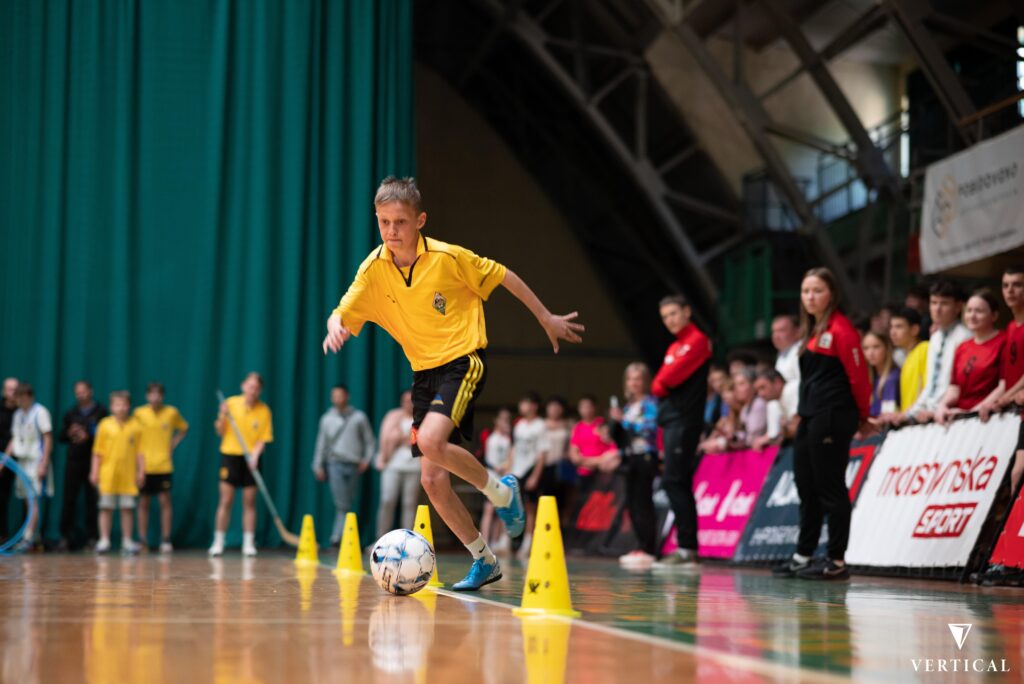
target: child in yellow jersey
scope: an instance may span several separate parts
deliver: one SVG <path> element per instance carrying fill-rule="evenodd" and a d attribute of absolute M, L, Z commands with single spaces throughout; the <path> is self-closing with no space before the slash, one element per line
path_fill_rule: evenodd
<path fill-rule="evenodd" d="M 241 384 L 242 394 L 230 397 L 222 404 L 214 427 L 221 437 L 220 498 L 216 515 L 214 541 L 208 552 L 210 556 L 222 556 L 236 489 L 241 487 L 243 498 L 243 555 L 249 557 L 257 556 L 255 541 L 256 511 L 256 483 L 251 471 L 258 469 L 266 444 L 273 441 L 272 415 L 269 407 L 259 399 L 263 386 L 262 375 L 251 371 Z M 245 444 L 240 443 L 228 417 L 230 412 Z M 251 459 L 248 464 L 244 461 L 247 449 Z"/>
<path fill-rule="evenodd" d="M 374 202 L 382 243 L 362 263 L 350 287 L 328 320 L 323 349 L 337 352 L 351 335 L 358 335 L 365 322 L 374 322 L 386 330 L 402 347 L 413 368 L 413 456 L 422 456 L 421 482 L 439 514 L 475 559 L 469 573 L 451 588 L 471 591 L 502 578 L 499 563 L 481 536 L 467 510 L 451 488 L 449 473 L 455 474 L 479 489 L 493 503 L 511 537 L 522 535 L 526 518 L 518 484 L 512 474 L 499 479 L 459 445 L 462 437 L 473 438 L 473 406 L 486 381 L 486 332 L 483 303 L 498 285 L 503 285 L 535 315 L 557 354 L 559 339 L 579 343 L 583 325 L 573 322 L 578 314 L 554 315 L 548 311 L 529 287 L 507 267 L 463 248 L 426 237 L 421 232 L 427 218 L 414 180 L 388 177 L 379 186 Z"/>
<path fill-rule="evenodd" d="M 174 451 L 187 434 L 188 424 L 182 417 L 177 408 L 164 404 L 165 392 L 163 385 L 157 381 L 148 385 L 146 395 L 147 405 L 136 409 L 133 416 L 142 429 L 140 449 L 144 456 L 146 477 L 140 491 L 138 512 L 139 536 L 143 546 L 147 544 L 151 496 L 157 496 L 161 513 L 161 542 L 159 547 L 160 553 L 169 553 L 174 550 L 170 540 L 172 525 L 172 508 L 171 493 L 173 466 L 172 457 Z"/>
<path fill-rule="evenodd" d="M 93 450 L 90 482 L 98 488 L 100 494 L 98 519 L 100 539 L 96 547 L 97 553 L 105 553 L 111 549 L 110 536 L 114 509 L 119 508 L 121 513 L 122 553 L 138 553 L 140 547 L 133 539 L 134 514 L 139 487 L 143 483 L 145 475 L 143 455 L 140 450 L 142 428 L 131 416 L 130 394 L 126 391 L 115 391 L 110 394 L 110 405 L 111 415 L 101 420 L 98 425 Z"/>

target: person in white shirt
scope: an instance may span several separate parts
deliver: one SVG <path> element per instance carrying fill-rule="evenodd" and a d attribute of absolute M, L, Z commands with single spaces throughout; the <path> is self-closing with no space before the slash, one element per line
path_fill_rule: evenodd
<path fill-rule="evenodd" d="M 513 549 L 518 550 L 523 557 L 528 554 L 536 510 L 536 504 L 540 494 L 539 483 L 543 469 L 544 459 L 542 451 L 546 444 L 546 428 L 545 420 L 539 416 L 541 399 L 536 393 L 528 392 L 519 402 L 519 418 L 513 429 L 513 444 L 511 462 L 511 473 L 520 481 L 520 489 L 524 494 L 527 518 L 525 535 L 513 541 Z"/>
<path fill-rule="evenodd" d="M 47 408 L 36 402 L 33 387 L 26 383 L 20 383 L 15 393 L 17 408 L 12 419 L 12 436 L 4 451 L 13 458 L 31 481 L 32 495 L 39 497 L 44 495 L 52 497 L 54 492 L 53 474 L 51 464 L 51 457 L 53 446 L 51 416 Z M 23 551 L 32 548 L 36 542 L 38 505 L 30 513 L 24 537 L 17 548 Z M 25 500 L 30 495 L 20 478 L 16 488 L 16 497 Z"/>
<path fill-rule="evenodd" d="M 768 446 L 782 443 L 786 439 L 792 439 L 795 435 L 794 415 L 787 414 L 781 399 L 785 386 L 785 382 L 778 370 L 770 369 L 759 373 L 755 382 L 755 389 L 759 397 L 767 402 L 767 432 L 753 441 L 752 448 L 756 450 L 762 450 Z"/>
<path fill-rule="evenodd" d="M 494 419 L 493 429 L 486 439 L 484 450 L 484 457 L 485 465 L 500 477 L 510 472 L 511 464 L 512 436 L 512 411 L 507 408 L 500 408 Z M 480 528 L 482 537 L 495 553 L 507 551 L 508 547 L 507 535 L 500 535 L 494 531 L 501 529 L 500 521 L 495 525 L 496 514 L 494 506 L 489 500 L 485 499 Z"/>
<path fill-rule="evenodd" d="M 800 379 L 799 352 L 800 340 L 800 332 L 798 319 L 791 315 L 779 315 L 773 320 L 771 328 L 771 340 L 778 353 L 775 368 L 786 383 L 779 401 L 782 405 L 783 412 L 786 416 L 793 417 L 797 415 Z"/>
<path fill-rule="evenodd" d="M 929 310 L 935 329 L 932 333 L 927 353 L 925 384 L 917 400 L 900 419 L 900 423 L 912 418 L 919 423 L 931 420 L 951 382 L 956 348 L 972 336 L 960 320 L 965 295 L 956 284 L 948 280 L 938 280 L 930 287 Z"/>
<path fill-rule="evenodd" d="M 412 456 L 411 445 L 411 431 L 413 420 L 413 407 L 411 392 L 407 390 L 400 396 L 400 407 L 389 411 L 382 420 L 379 436 L 379 450 L 375 465 L 381 473 L 380 486 L 380 502 L 378 510 L 378 538 L 391 530 L 396 508 L 401 501 L 401 527 L 412 530 L 420 492 L 420 461 Z"/>

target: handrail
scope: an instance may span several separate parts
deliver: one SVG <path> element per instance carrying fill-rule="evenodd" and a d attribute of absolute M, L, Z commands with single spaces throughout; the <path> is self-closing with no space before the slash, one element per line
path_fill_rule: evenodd
<path fill-rule="evenodd" d="M 960 127 L 965 127 L 1015 104 L 1024 98 L 1024 91 L 1021 91 L 1016 94 L 998 102 L 994 103 L 963 118 L 956 124 Z"/>

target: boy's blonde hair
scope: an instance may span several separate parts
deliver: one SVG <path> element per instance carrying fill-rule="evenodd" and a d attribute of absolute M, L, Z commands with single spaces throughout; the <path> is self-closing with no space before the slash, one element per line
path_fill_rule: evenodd
<path fill-rule="evenodd" d="M 117 391 L 112 391 L 109 395 L 109 399 L 111 403 L 116 399 L 122 400 L 126 401 L 130 406 L 131 402 L 131 396 L 129 391 L 125 390 L 119 390 Z"/>
<path fill-rule="evenodd" d="M 402 202 L 409 205 L 417 212 L 421 211 L 422 199 L 421 194 L 413 177 L 408 177 L 400 179 L 394 176 L 388 176 L 381 182 L 374 199 L 374 205 L 378 206 L 392 202 Z"/>

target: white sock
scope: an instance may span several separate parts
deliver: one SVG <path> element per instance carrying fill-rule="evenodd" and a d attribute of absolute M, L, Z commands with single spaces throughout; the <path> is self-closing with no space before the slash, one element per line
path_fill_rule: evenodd
<path fill-rule="evenodd" d="M 254 533 L 250 532 L 243 532 L 243 547 L 255 547 Z"/>
<path fill-rule="evenodd" d="M 497 559 L 480 534 L 474 541 L 465 545 L 467 549 L 471 554 L 475 560 L 483 558 L 488 562 L 492 563 Z"/>
<path fill-rule="evenodd" d="M 214 545 L 218 545 L 223 546 L 225 541 L 225 532 L 221 531 L 215 531 L 214 538 Z"/>
<path fill-rule="evenodd" d="M 801 564 L 808 563 L 811 557 L 806 556 L 796 553 L 794 553 L 792 557 L 793 560 Z"/>
<path fill-rule="evenodd" d="M 123 537 L 122 540 L 122 546 L 129 546 L 133 545 L 133 540 L 129 537 Z"/>
<path fill-rule="evenodd" d="M 488 471 L 488 481 L 481 491 L 488 499 L 493 504 L 499 508 L 507 507 L 512 501 L 512 489 L 507 485 L 501 482 L 493 472 Z"/>

